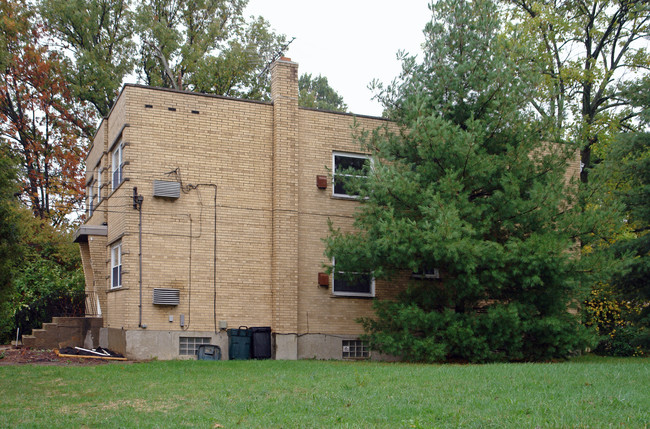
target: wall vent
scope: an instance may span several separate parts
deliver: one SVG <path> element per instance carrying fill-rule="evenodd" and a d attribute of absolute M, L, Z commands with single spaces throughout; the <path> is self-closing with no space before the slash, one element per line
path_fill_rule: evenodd
<path fill-rule="evenodd" d="M 179 289 L 165 288 L 153 288 L 153 304 L 160 305 L 169 305 L 174 306 L 179 305 L 180 295 Z"/>
<path fill-rule="evenodd" d="M 153 188 L 153 197 L 176 199 L 180 198 L 180 183 L 175 181 L 165 181 L 155 180 Z"/>

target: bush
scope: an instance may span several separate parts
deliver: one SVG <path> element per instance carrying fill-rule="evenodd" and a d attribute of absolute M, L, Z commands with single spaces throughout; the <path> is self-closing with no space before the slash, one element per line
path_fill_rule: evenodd
<path fill-rule="evenodd" d="M 648 331 L 645 323 L 637 323 L 644 307 L 641 304 L 619 298 L 612 285 L 599 283 L 595 286 L 585 304 L 584 311 L 585 326 L 593 326 L 599 336 L 599 341 L 594 352 L 601 355 L 614 356 L 641 356 L 648 353 L 650 344 Z"/>
<path fill-rule="evenodd" d="M 566 358 L 593 344 L 593 338 L 585 328 L 579 324 L 577 319 L 568 312 L 559 316 L 540 316 L 517 304 L 494 304 L 470 313 L 458 313 L 452 310 L 438 311 L 427 311 L 412 303 L 388 301 L 375 301 L 376 319 L 361 319 L 367 333 L 363 338 L 370 343 L 372 348 L 388 354 L 399 356 L 408 361 L 437 362 L 460 360 L 476 363 L 506 361 L 535 361 Z"/>
<path fill-rule="evenodd" d="M 21 260 L 11 269 L 11 282 L 2 292 L 0 303 L 0 341 L 7 342 L 15 338 L 16 328 L 20 328 L 20 333 L 27 334 L 33 329 L 41 327 L 44 322 L 49 322 L 54 316 L 83 315 L 85 298 L 84 281 L 79 251 L 67 233 L 51 226 L 47 220 L 34 219 L 26 209 L 18 210 L 18 231 Z"/>

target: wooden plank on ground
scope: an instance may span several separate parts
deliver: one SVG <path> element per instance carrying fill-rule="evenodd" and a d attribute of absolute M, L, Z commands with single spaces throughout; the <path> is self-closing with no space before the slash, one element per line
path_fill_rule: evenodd
<path fill-rule="evenodd" d="M 81 355 L 61 354 L 58 349 L 54 349 L 55 354 L 60 357 L 71 358 L 87 358 L 94 359 L 111 360 L 126 361 L 127 359 L 128 358 L 112 357 L 105 357 L 97 355 L 98 356 Z"/>

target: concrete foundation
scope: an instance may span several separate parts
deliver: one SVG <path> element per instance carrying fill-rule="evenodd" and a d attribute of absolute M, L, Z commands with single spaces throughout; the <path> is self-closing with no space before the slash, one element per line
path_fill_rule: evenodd
<path fill-rule="evenodd" d="M 100 336 L 108 349 L 121 353 L 130 360 L 142 360 L 157 359 L 161 360 L 184 359 L 195 359 L 195 356 L 180 355 L 180 337 L 197 337 L 210 338 L 210 344 L 220 346 L 223 360 L 228 360 L 228 339 L 225 331 L 219 333 L 198 331 L 168 331 L 138 330 L 126 330 L 110 328 L 102 328 Z"/>
<path fill-rule="evenodd" d="M 274 334 L 273 336 L 275 341 L 274 351 L 275 349 L 274 358 L 277 360 L 298 360 L 298 336 L 295 334 Z"/>
<path fill-rule="evenodd" d="M 142 360 L 157 359 L 161 360 L 184 359 L 195 359 L 194 355 L 180 355 L 180 337 L 197 337 L 210 338 L 210 343 L 221 347 L 222 360 L 228 360 L 228 337 L 225 330 L 218 333 L 201 331 L 176 331 L 126 330 L 110 328 L 101 328 L 99 335 L 99 345 L 120 353 L 133 360 Z M 343 360 L 343 340 L 357 340 L 358 336 L 348 335 L 306 334 L 302 335 L 273 333 L 272 338 L 273 359 L 280 360 L 314 359 L 331 360 Z M 398 361 L 397 357 L 371 352 L 369 359 L 379 361 Z"/>
<path fill-rule="evenodd" d="M 316 334 L 306 334 L 298 338 L 298 359 L 343 360 L 343 340 L 357 340 L 360 338 L 356 335 L 338 335 Z M 371 351 L 369 360 L 378 361 L 400 361 L 398 357 L 383 354 Z"/>

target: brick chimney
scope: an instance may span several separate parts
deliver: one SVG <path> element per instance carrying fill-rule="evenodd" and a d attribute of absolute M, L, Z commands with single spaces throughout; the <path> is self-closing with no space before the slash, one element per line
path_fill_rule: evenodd
<path fill-rule="evenodd" d="M 285 57 L 282 57 L 271 65 L 271 97 L 273 104 L 273 147 L 272 250 L 272 294 L 273 331 L 285 334 L 296 334 L 298 330 L 298 175 L 299 168 L 298 146 L 298 64 Z M 277 337 L 276 359 L 297 359 L 297 337 L 293 335 L 281 335 Z"/>

